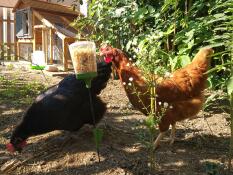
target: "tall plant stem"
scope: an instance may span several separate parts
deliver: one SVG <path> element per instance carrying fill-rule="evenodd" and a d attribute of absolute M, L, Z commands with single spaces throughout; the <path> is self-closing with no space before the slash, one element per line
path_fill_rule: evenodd
<path fill-rule="evenodd" d="M 192 0 L 188 0 L 188 12 L 191 8 L 192 4 Z"/>
<path fill-rule="evenodd" d="M 155 92 L 156 93 L 155 89 L 156 89 L 154 84 L 153 83 L 155 82 L 155 78 L 153 77 L 152 76 L 151 83 L 152 84 L 150 88 L 151 104 L 151 110 L 150 114 L 154 116 L 152 117 L 155 118 L 156 116 L 156 96 Z M 155 169 L 155 156 L 153 147 L 154 139 L 154 135 L 153 130 L 150 130 L 150 145 L 151 143 L 150 150 L 150 156 L 151 170 L 154 171 Z"/>
<path fill-rule="evenodd" d="M 232 167 L 231 161 L 232 163 L 233 153 L 233 92 L 230 97 L 230 102 L 231 110 L 230 108 L 231 112 L 230 110 L 231 124 L 231 131 L 230 144 L 229 157 L 228 168 L 230 172 Z"/>
<path fill-rule="evenodd" d="M 174 29 L 173 36 L 174 34 L 173 38 L 172 51 L 175 51 L 175 45 L 176 33 L 176 29 L 177 25 L 176 27 L 177 17 L 177 12 L 178 0 L 176 0 L 175 8 L 174 17 Z"/>
<path fill-rule="evenodd" d="M 233 92 L 230 92 L 232 93 L 227 95 L 229 95 L 230 105 L 230 109 L 231 125 L 231 131 L 230 144 L 229 157 L 228 168 L 230 173 L 232 166 L 231 161 L 232 163 L 233 153 Z M 231 62 L 233 62 L 233 48 L 231 45 L 230 51 L 231 49 Z M 233 66 L 231 66 L 231 79 L 233 76 Z M 232 43 L 233 45 L 233 37 L 232 39 Z"/>

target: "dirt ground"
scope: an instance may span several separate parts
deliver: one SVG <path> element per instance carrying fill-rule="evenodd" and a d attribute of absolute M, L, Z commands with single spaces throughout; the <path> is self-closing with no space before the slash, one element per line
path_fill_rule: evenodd
<path fill-rule="evenodd" d="M 149 166 L 148 155 L 148 151 L 144 145 L 140 141 L 138 134 L 145 133 L 145 129 L 138 127 L 146 117 L 131 107 L 119 80 L 110 80 L 106 89 L 103 90 L 101 94 L 102 99 L 108 104 L 108 110 L 103 119 L 99 125 L 104 131 L 104 135 L 100 150 L 100 155 L 101 161 L 99 162 L 96 154 L 91 127 L 87 126 L 83 127 L 80 131 L 72 134 L 62 131 L 57 131 L 33 137 L 28 140 L 28 145 L 21 154 L 17 153 L 13 154 L 8 153 L 5 149 L 5 144 L 8 143 L 13 129 L 20 120 L 23 113 L 29 105 L 15 106 L 9 102 L 0 104 L 0 167 L 3 171 L 9 164 L 18 165 L 8 173 L 10 174 L 21 175 L 92 175 L 144 175 L 152 174 L 165 175 L 200 175 L 211 174 L 222 175 L 227 174 L 227 156 L 228 152 L 230 131 L 229 122 L 229 114 L 225 113 L 220 110 L 210 110 L 208 113 L 207 122 L 203 117 L 203 112 L 198 113 L 197 118 L 181 122 L 177 124 L 176 141 L 171 147 L 169 144 L 169 132 L 163 140 L 160 146 L 155 153 L 155 168 L 152 172 Z M 9 70 L 1 66 L 0 69 L 0 75 L 9 76 L 13 75 L 26 82 L 33 81 L 46 82 L 40 71 L 35 71 L 24 69 L 13 69 Z M 63 77 L 47 77 L 49 84 L 52 85 L 60 81 Z M 0 172 L 1 175 L 5 172 Z"/>

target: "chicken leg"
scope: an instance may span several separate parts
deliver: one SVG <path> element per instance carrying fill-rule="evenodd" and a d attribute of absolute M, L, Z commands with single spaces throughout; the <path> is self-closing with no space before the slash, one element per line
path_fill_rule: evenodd
<path fill-rule="evenodd" d="M 164 137 L 165 133 L 166 132 L 160 132 L 158 136 L 154 142 L 154 150 L 157 149 L 160 143 L 160 140 Z"/>
<path fill-rule="evenodd" d="M 174 143 L 175 139 L 176 123 L 172 124 L 172 126 L 170 136 L 170 145 L 172 145 Z"/>
<path fill-rule="evenodd" d="M 154 149 L 157 149 L 159 145 L 161 140 L 164 136 L 166 132 L 160 132 L 158 136 L 154 142 Z M 174 142 L 175 138 L 176 124 L 173 124 L 172 127 L 170 137 L 170 144 L 171 146 Z"/>

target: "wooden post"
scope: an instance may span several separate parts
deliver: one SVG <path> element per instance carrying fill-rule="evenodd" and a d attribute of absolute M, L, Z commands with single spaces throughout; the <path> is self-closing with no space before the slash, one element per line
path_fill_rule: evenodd
<path fill-rule="evenodd" d="M 50 41 L 50 64 L 53 64 L 53 46 L 54 44 L 53 40 L 54 42 L 53 37 L 53 29 L 51 28 L 49 29 L 49 33 L 50 39 L 49 37 Z"/>
<path fill-rule="evenodd" d="M 17 42 L 17 51 L 18 61 L 20 58 L 20 45 L 18 40 Z"/>
<path fill-rule="evenodd" d="M 68 65 L 67 58 L 68 52 L 67 54 L 68 50 L 68 45 L 66 41 L 66 39 L 65 37 L 62 41 L 63 49 L 63 70 L 66 71 L 68 70 Z"/>
<path fill-rule="evenodd" d="M 33 27 L 32 25 L 33 39 L 33 52 L 35 52 L 36 48 L 36 29 L 34 28 L 35 24 L 35 17 L 34 13 L 32 13 L 32 17 L 33 21 L 32 20 Z"/>
<path fill-rule="evenodd" d="M 42 50 L 44 53 L 44 58 L 45 56 L 45 46 L 43 45 L 45 45 L 44 41 L 45 43 L 45 39 L 44 28 L 42 28 Z"/>
<path fill-rule="evenodd" d="M 45 33 L 45 55 L 46 65 L 49 61 L 48 60 L 48 32 L 46 27 L 44 31 Z"/>
<path fill-rule="evenodd" d="M 19 60 L 19 55 L 17 55 L 17 48 L 18 50 L 17 43 L 16 30 L 16 16 L 14 13 L 14 57 L 15 61 L 18 60 Z"/>
<path fill-rule="evenodd" d="M 37 51 L 36 50 L 36 29 L 33 28 L 33 52 Z"/>
<path fill-rule="evenodd" d="M 0 50 L 1 48 L 1 53 L 0 58 L 4 60 L 4 46 L 2 42 L 0 46 L 1 46 Z"/>
<path fill-rule="evenodd" d="M 42 28 L 42 50 L 44 53 L 45 60 L 46 64 L 48 63 L 47 50 L 48 50 L 47 47 L 47 33 L 45 28 Z"/>
<path fill-rule="evenodd" d="M 10 60 L 11 60 L 11 27 L 10 23 L 11 25 L 10 15 L 10 11 L 7 7 L 7 22 L 6 20 L 7 24 L 7 30 L 5 34 L 6 36 L 7 34 L 7 40 L 6 47 L 7 51 L 6 49 L 7 53 L 7 59 Z"/>

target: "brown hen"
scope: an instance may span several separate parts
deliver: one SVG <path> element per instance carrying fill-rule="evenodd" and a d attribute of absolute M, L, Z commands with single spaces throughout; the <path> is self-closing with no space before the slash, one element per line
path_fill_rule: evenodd
<path fill-rule="evenodd" d="M 203 73 L 205 73 L 208 69 L 210 65 L 210 57 L 213 52 L 212 48 L 202 48 L 196 55 L 192 62 L 183 68 L 179 69 L 172 73 L 170 77 L 162 80 L 156 87 L 156 99 L 157 113 L 161 108 L 161 103 L 168 103 L 169 105 L 164 115 L 161 119 L 159 123 L 159 127 L 160 133 L 156 139 L 154 143 L 156 149 L 159 144 L 161 139 L 169 128 L 170 125 L 172 125 L 171 136 L 171 145 L 174 141 L 175 135 L 175 126 L 176 122 L 195 116 L 200 110 L 204 102 L 203 90 L 206 88 L 207 75 Z M 110 46 L 104 46 L 100 49 L 101 53 L 100 54 L 105 56 L 106 60 L 111 60 L 116 70 L 123 85 L 130 102 L 131 102 L 133 106 L 144 114 L 148 115 L 150 111 L 150 97 L 149 88 L 148 84 L 145 79 L 142 75 L 140 70 L 130 62 L 125 54 L 121 50 L 114 48 Z"/>

